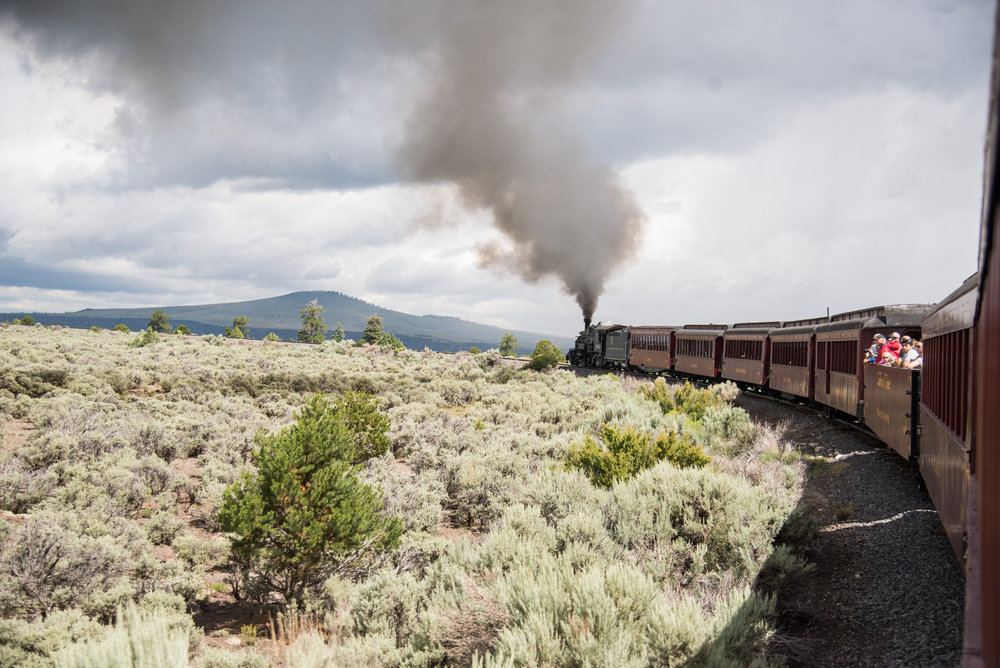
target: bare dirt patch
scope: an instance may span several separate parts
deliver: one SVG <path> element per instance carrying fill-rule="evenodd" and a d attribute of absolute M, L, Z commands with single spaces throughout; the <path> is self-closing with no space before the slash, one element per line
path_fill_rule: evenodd
<path fill-rule="evenodd" d="M 13 451 L 27 444 L 30 434 L 35 430 L 35 426 L 29 421 L 21 419 L 14 419 L 3 424 L 2 439 L 2 452 L 5 454 Z"/>

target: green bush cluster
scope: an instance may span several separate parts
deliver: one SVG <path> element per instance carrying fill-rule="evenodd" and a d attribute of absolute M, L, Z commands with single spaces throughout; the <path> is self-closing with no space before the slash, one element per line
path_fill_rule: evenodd
<path fill-rule="evenodd" d="M 68 370 L 61 368 L 49 368 L 36 367 L 27 369 L 20 369 L 6 368 L 0 369 L 0 392 L 6 391 L 13 395 L 24 395 L 34 398 L 42 397 L 58 388 L 65 386 L 68 375 Z"/>
<path fill-rule="evenodd" d="M 681 412 L 696 420 L 700 420 L 710 407 L 723 405 L 724 401 L 718 393 L 709 388 L 697 388 L 689 381 L 680 386 L 669 386 L 663 378 L 658 378 L 653 384 L 642 386 L 641 391 L 646 398 L 659 404 L 664 414 L 675 412 Z"/>
<path fill-rule="evenodd" d="M 565 462 L 567 467 L 582 470 L 595 485 L 608 488 L 619 481 L 627 479 L 663 460 L 680 467 L 703 467 L 712 460 L 688 435 L 674 431 L 665 431 L 654 435 L 629 426 L 616 426 L 606 423 L 598 429 L 597 441 L 589 433 L 582 443 L 572 446 L 567 454 Z"/>
<path fill-rule="evenodd" d="M 560 349 L 548 340 L 542 340 L 537 343 L 535 348 L 531 355 L 531 359 L 526 368 L 534 370 L 541 370 L 553 367 L 565 362 L 565 358 Z"/>
<path fill-rule="evenodd" d="M 160 340 L 156 330 L 151 326 L 144 331 L 145 332 L 134 339 L 127 345 L 131 348 L 139 348 L 158 343 Z"/>

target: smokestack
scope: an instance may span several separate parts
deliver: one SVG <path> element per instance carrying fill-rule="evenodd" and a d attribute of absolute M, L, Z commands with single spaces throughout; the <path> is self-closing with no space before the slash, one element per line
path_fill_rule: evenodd
<path fill-rule="evenodd" d="M 584 331 L 586 331 L 590 329 L 591 325 L 591 318 L 589 317 L 584 317 Z"/>

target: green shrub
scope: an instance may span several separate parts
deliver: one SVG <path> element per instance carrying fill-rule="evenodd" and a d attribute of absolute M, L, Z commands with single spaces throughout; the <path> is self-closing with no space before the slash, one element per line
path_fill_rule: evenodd
<path fill-rule="evenodd" d="M 41 468 L 29 468 L 20 459 L 10 458 L 0 462 L 0 510 L 5 510 L 17 514 L 24 513 L 48 496 L 56 484 L 57 478 L 54 472 L 49 472 Z"/>
<path fill-rule="evenodd" d="M 699 389 L 688 381 L 674 392 L 674 400 L 678 410 L 688 415 L 693 419 L 700 420 L 709 407 L 720 405 L 724 400 L 710 389 L 705 388 Z"/>
<path fill-rule="evenodd" d="M 181 616 L 161 610 L 144 612 L 130 604 L 120 615 L 117 622 L 103 640 L 72 644 L 52 655 L 56 668 L 92 668 L 98 666 L 110 668 L 180 668 L 188 666 L 189 640 L 191 635 L 190 618 L 186 617 L 188 624 L 184 623 Z"/>
<path fill-rule="evenodd" d="M 120 323 L 115 325 L 112 329 L 115 331 L 125 333 L 130 333 L 130 329 L 123 323 Z"/>
<path fill-rule="evenodd" d="M 166 545 L 171 543 L 182 533 L 185 528 L 186 524 L 172 513 L 164 511 L 159 511 L 145 524 L 144 528 L 151 542 L 155 545 Z"/>
<path fill-rule="evenodd" d="M 115 589 L 118 585 L 117 578 L 125 572 L 127 564 L 122 562 L 121 553 L 110 541 L 80 533 L 79 529 L 63 525 L 58 519 L 45 517 L 31 517 L 13 538 L 12 544 L 0 563 L 0 609 L 7 615 L 17 615 L 29 618 L 78 605 L 90 596 Z"/>
<path fill-rule="evenodd" d="M 102 638 L 105 632 L 104 627 L 78 610 L 73 609 L 64 611 L 54 611 L 45 618 L 32 622 L 14 619 L 0 619 L 0 666 L 47 666 L 52 664 L 47 658 L 62 648 L 77 642 Z"/>
<path fill-rule="evenodd" d="M 395 546 L 402 530 L 401 521 L 380 516 L 382 502 L 379 493 L 357 480 L 358 441 L 365 438 L 350 428 L 341 412 L 328 404 L 322 396 L 314 396 L 302 410 L 293 425 L 273 435 L 258 434 L 259 449 L 253 456 L 259 472 L 245 475 L 225 492 L 219 518 L 223 530 L 232 533 L 232 549 L 252 588 L 264 595 L 275 591 L 289 601 L 301 601 L 307 589 L 316 586 L 336 571 L 357 565 L 359 561 Z"/>
<path fill-rule="evenodd" d="M 630 426 L 617 427 L 606 423 L 599 428 L 598 435 L 599 441 L 588 435 L 582 443 L 571 447 L 564 462 L 568 468 L 582 470 L 596 486 L 608 488 L 618 481 L 627 479 L 665 459 L 678 467 L 703 467 L 711 460 L 687 435 L 672 431 L 664 431 L 654 436 Z"/>
<path fill-rule="evenodd" d="M 179 335 L 192 335 L 190 328 L 183 324 L 179 324 L 175 329 L 173 333 Z"/>
<path fill-rule="evenodd" d="M 203 539 L 190 534 L 179 535 L 173 542 L 171 546 L 175 549 L 178 558 L 182 560 L 192 567 L 199 565 L 211 570 L 225 563 L 229 557 L 229 547 L 225 539 L 217 538 L 211 538 Z"/>
<path fill-rule="evenodd" d="M 531 360 L 526 367 L 535 370 L 541 370 L 553 367 L 565 361 L 562 353 L 551 341 L 545 340 L 541 340 L 536 345 L 535 349 L 531 355 Z"/>
<path fill-rule="evenodd" d="M 752 447 L 757 436 L 758 430 L 751 420 L 748 413 L 741 408 L 723 404 L 719 406 L 711 406 L 706 409 L 701 419 L 702 428 L 707 435 L 716 437 L 722 442 L 720 448 L 729 456 L 737 456 L 746 452 Z"/>
<path fill-rule="evenodd" d="M 644 386 L 640 389 L 644 397 L 659 404 L 663 413 L 679 412 L 684 413 L 696 420 L 701 419 L 708 407 L 723 405 L 725 399 L 711 389 L 698 389 L 691 382 L 686 382 L 681 386 L 669 387 L 663 378 L 658 378 L 653 384 Z"/>
<path fill-rule="evenodd" d="M 266 336 L 264 338 L 265 341 L 281 341 L 280 337 L 275 333 L 271 332 Z"/>
<path fill-rule="evenodd" d="M 159 337 L 153 327 L 149 327 L 145 332 L 134 339 L 128 344 L 129 347 L 134 348 L 143 347 L 154 344 L 160 341 Z"/>
<path fill-rule="evenodd" d="M 266 655 L 258 654 L 254 649 L 247 652 L 235 651 L 218 648 L 205 647 L 198 664 L 199 668 L 267 668 L 272 665 Z M 322 666 L 322 663 L 308 665 Z"/>
<path fill-rule="evenodd" d="M 24 395 L 34 398 L 42 397 L 52 392 L 57 388 L 65 386 L 69 370 L 61 368 L 51 368 L 35 367 L 28 369 L 19 369 L 8 368 L 0 369 L 0 390 L 6 390 L 15 395 Z"/>

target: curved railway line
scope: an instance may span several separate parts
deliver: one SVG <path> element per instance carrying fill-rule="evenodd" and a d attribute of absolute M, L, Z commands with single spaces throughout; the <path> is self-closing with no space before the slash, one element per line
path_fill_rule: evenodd
<path fill-rule="evenodd" d="M 1000 345 L 1000 140 L 1000 12 L 995 12 L 993 58 L 985 154 L 977 272 L 938 305 L 882 305 L 840 314 L 797 321 L 673 326 L 590 325 L 589 319 L 568 356 L 571 363 L 582 366 L 668 372 L 693 378 L 726 379 L 812 404 L 825 413 L 863 421 L 886 446 L 917 465 L 936 513 L 900 511 L 874 513 L 855 528 L 879 533 L 933 516 L 940 519 L 933 531 L 946 534 L 953 553 L 952 561 L 964 576 L 964 624 L 961 635 L 961 663 L 967 667 L 1000 666 Z M 844 609 L 831 623 L 857 618 L 861 623 L 848 626 L 864 635 L 853 641 L 873 648 L 894 646 L 891 638 L 868 640 L 868 632 L 911 621 L 949 596 L 942 594 L 886 608 L 876 593 Z M 919 338 L 924 342 L 924 365 L 920 371 L 863 364 L 863 353 L 875 334 L 894 331 Z M 909 555 L 913 537 L 902 533 L 876 560 L 898 565 L 910 579 L 893 577 L 890 570 L 871 585 L 895 584 L 896 589 L 936 592 L 938 570 Z M 886 653 L 888 665 L 926 665 L 950 654 L 935 645 L 924 654 Z M 828 655 L 829 665 L 887 665 L 844 653 Z M 856 579 L 830 580 L 827 595 L 865 579 L 859 569 Z M 888 488 L 889 477 L 863 479 L 860 490 Z M 655 323 L 670 314 L 652 313 Z M 943 665 L 955 665 L 957 656 L 950 658 Z M 929 626 L 923 640 L 928 641 L 933 631 Z"/>

